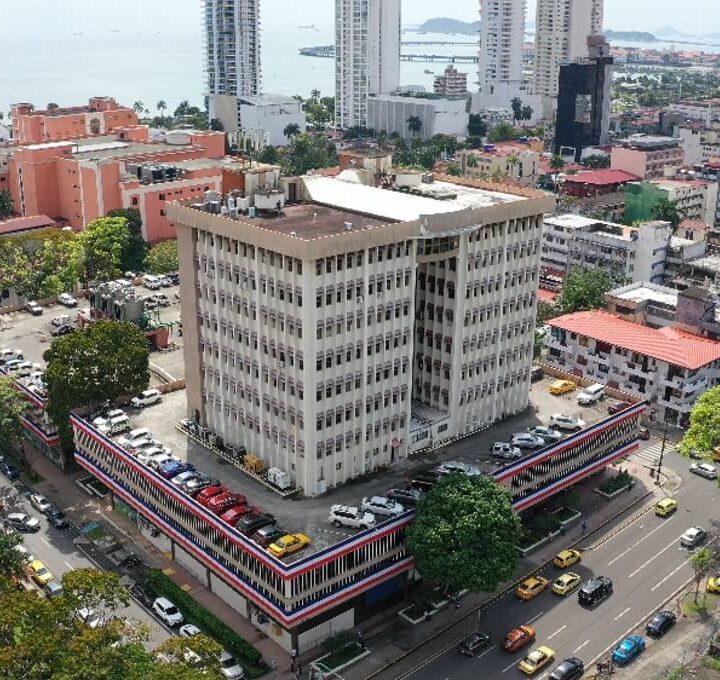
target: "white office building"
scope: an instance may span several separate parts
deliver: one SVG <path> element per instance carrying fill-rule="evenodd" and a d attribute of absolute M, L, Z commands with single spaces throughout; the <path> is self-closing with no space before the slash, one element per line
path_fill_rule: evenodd
<path fill-rule="evenodd" d="M 429 184 L 421 181 L 421 173 L 404 172 L 386 189 L 320 176 L 286 179 L 285 193 L 296 201 L 285 206 L 283 193 L 263 190 L 249 197 L 255 208 L 246 215 L 241 204 L 210 201 L 203 207 L 173 204 L 169 209 L 177 230 L 183 280 L 181 298 L 189 416 L 217 432 L 227 444 L 243 445 L 267 464 L 286 470 L 307 495 L 315 495 L 379 467 L 404 459 L 411 451 L 472 432 L 527 407 L 543 214 L 553 208 L 554 197 L 524 188 L 480 188 L 474 181 L 442 177 Z"/>
<path fill-rule="evenodd" d="M 400 85 L 400 56 L 401 0 L 336 0 L 335 6 L 336 48 L 336 126 L 341 129 L 367 125 L 367 95 L 394 92 Z"/>
<path fill-rule="evenodd" d="M 260 92 L 261 73 L 260 32 L 260 0 L 204 0 L 206 80 L 210 119 L 220 120 L 227 131 L 236 130 L 238 125 L 233 126 L 233 116 L 237 117 L 237 98 L 243 96 L 254 96 Z"/>
<path fill-rule="evenodd" d="M 437 134 L 442 134 L 466 138 L 469 118 L 467 96 L 452 97 L 428 96 L 423 94 L 407 95 L 382 94 L 369 96 L 367 103 L 367 126 L 376 131 L 384 131 L 389 135 L 396 134 L 405 139 L 419 138 L 428 139 Z M 410 129 L 409 122 L 416 117 L 420 122 L 420 129 L 416 132 Z"/>
<path fill-rule="evenodd" d="M 603 13 L 603 0 L 537 0 L 535 51 L 535 94 L 542 96 L 546 116 L 552 116 L 555 110 L 558 93 L 559 69 L 561 63 L 576 61 L 588 56 L 587 37 L 602 33 Z"/>

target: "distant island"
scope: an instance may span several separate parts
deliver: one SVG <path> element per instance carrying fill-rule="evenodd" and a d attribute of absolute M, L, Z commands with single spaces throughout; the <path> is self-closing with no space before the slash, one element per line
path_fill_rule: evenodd
<path fill-rule="evenodd" d="M 454 34 L 471 35 L 477 34 L 480 28 L 480 22 L 468 22 L 444 17 L 439 18 L 433 18 L 426 21 L 415 29 L 419 33 Z"/>
<path fill-rule="evenodd" d="M 651 43 L 660 42 L 660 40 L 653 34 L 649 32 L 633 31 L 616 31 L 609 29 L 602 31 L 609 41 L 626 41 L 646 43 Z"/>

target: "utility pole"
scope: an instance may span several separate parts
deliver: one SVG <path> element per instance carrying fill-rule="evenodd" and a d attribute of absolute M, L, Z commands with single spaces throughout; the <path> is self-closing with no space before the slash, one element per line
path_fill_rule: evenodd
<path fill-rule="evenodd" d="M 662 465 L 666 446 L 667 439 L 668 423 L 667 419 L 665 419 L 663 431 L 663 435 L 660 456 L 658 460 L 658 465 L 657 467 L 655 484 L 660 486 L 660 477 L 662 469 Z"/>

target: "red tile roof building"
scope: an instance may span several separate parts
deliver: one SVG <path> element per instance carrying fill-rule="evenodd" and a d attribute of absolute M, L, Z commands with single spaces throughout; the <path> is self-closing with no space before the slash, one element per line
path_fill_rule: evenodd
<path fill-rule="evenodd" d="M 586 197 L 604 195 L 618 191 L 624 184 L 639 180 L 638 176 L 625 171 L 607 168 L 605 169 L 589 170 L 566 176 L 561 186 L 561 193 L 578 197 Z"/>

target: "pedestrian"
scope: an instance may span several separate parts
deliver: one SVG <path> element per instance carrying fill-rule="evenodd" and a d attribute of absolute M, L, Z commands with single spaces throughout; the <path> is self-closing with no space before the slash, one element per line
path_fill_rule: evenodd
<path fill-rule="evenodd" d="M 458 597 L 454 597 L 453 600 L 456 612 L 459 608 L 459 601 Z"/>
<path fill-rule="evenodd" d="M 584 533 L 585 533 L 587 526 L 586 522 L 587 521 L 583 520 L 581 526 L 581 532 Z"/>

